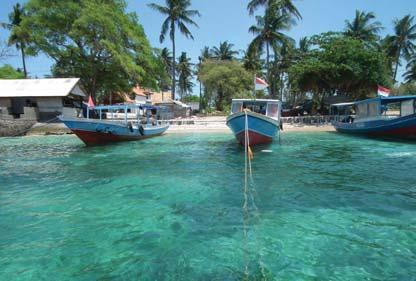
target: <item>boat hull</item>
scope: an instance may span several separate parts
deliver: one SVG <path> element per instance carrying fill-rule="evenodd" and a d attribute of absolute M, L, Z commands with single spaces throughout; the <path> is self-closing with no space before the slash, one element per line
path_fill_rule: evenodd
<path fill-rule="evenodd" d="M 249 145 L 267 144 L 272 142 L 274 138 L 278 135 L 279 131 L 279 122 L 276 120 L 266 116 L 259 114 L 251 112 L 247 112 L 248 129 L 249 141 Z M 239 143 L 243 145 L 245 144 L 245 124 L 246 120 L 244 111 L 230 115 L 227 119 L 227 126 L 231 129 Z"/>
<path fill-rule="evenodd" d="M 153 137 L 159 136 L 166 132 L 169 126 L 147 126 L 145 125 L 139 129 L 127 126 L 120 122 L 115 122 L 91 119 L 70 119 L 60 118 L 61 121 L 88 146 L 102 145 L 126 141 L 135 141 Z"/>
<path fill-rule="evenodd" d="M 373 137 L 389 138 L 404 139 L 409 139 L 416 140 L 416 113 L 408 116 L 391 119 L 384 119 L 361 122 L 350 123 L 346 123 L 334 121 L 332 124 L 338 132 L 351 134 L 362 135 Z"/>

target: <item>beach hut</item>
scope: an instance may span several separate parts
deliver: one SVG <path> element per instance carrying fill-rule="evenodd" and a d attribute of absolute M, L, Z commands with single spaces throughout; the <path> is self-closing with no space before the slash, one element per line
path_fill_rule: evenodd
<path fill-rule="evenodd" d="M 46 121 L 54 118 L 61 114 L 68 116 L 77 116 L 82 102 L 87 96 L 79 85 L 79 78 L 48 78 L 46 79 L 0 79 L 0 118 L 5 119 L 14 119 L 27 120 Z"/>

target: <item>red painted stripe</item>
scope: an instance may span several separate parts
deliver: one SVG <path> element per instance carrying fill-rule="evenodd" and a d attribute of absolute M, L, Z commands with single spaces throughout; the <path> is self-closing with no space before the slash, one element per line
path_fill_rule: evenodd
<path fill-rule="evenodd" d="M 157 134 L 148 136 L 124 136 L 116 135 L 105 133 L 89 131 L 79 130 L 72 130 L 86 145 L 91 146 L 96 145 L 100 145 L 112 143 L 126 141 L 132 141 L 139 140 L 156 136 L 160 135 L 161 134 Z"/>
<path fill-rule="evenodd" d="M 412 127 L 409 127 L 397 129 L 390 130 L 386 131 L 370 133 L 372 134 L 370 135 L 379 136 L 397 137 L 404 138 L 416 138 L 416 126 Z"/>
<path fill-rule="evenodd" d="M 273 140 L 273 138 L 258 133 L 256 132 L 250 131 L 248 132 L 249 136 L 249 144 L 252 145 L 264 144 L 271 143 Z M 243 145 L 245 144 L 245 133 L 244 131 L 240 133 L 236 136 L 236 137 L 240 144 Z"/>

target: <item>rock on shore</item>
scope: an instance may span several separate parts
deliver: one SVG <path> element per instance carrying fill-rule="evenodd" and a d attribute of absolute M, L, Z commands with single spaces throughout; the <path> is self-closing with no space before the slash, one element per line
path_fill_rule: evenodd
<path fill-rule="evenodd" d="M 4 119 L 0 119 L 0 137 L 5 137 L 18 136 L 25 135 L 30 128 L 37 122 L 35 121 L 27 120 L 23 120 L 9 119 L 11 120 Z"/>

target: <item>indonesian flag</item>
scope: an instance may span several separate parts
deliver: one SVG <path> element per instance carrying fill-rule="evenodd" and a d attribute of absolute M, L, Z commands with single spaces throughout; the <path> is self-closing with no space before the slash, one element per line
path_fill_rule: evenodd
<path fill-rule="evenodd" d="M 257 77 L 255 77 L 255 90 L 263 90 L 267 88 L 269 86 L 266 81 Z"/>
<path fill-rule="evenodd" d="M 382 87 L 383 86 L 378 86 L 378 94 L 379 96 L 388 97 L 390 95 L 391 91 L 390 89 Z"/>

